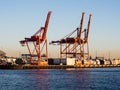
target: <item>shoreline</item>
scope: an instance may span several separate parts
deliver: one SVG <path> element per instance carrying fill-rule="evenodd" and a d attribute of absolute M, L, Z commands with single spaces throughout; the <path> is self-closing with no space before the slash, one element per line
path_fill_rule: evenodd
<path fill-rule="evenodd" d="M 111 68 L 114 67 L 112 68 L 119 67 L 120 67 L 120 65 L 81 65 L 77 66 L 73 65 L 48 65 L 44 66 L 34 65 L 0 65 L 0 69 L 22 69 L 20 70 L 25 69 L 63 69 L 76 68 Z"/>

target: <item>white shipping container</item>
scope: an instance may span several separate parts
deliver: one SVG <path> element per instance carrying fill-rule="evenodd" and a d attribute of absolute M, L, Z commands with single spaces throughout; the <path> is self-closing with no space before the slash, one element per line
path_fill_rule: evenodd
<path fill-rule="evenodd" d="M 67 58 L 66 61 L 66 65 L 75 65 L 75 58 Z"/>
<path fill-rule="evenodd" d="M 93 65 L 95 65 L 97 62 L 93 60 L 90 60 L 90 64 Z"/>
<path fill-rule="evenodd" d="M 10 63 L 11 62 L 12 62 L 11 58 L 7 58 L 6 61 Z"/>
<path fill-rule="evenodd" d="M 100 60 L 96 60 L 96 64 L 100 65 Z"/>
<path fill-rule="evenodd" d="M 120 64 L 120 60 L 118 60 L 114 59 L 116 60 L 112 60 L 112 64 L 115 65 L 116 65 Z"/>
<path fill-rule="evenodd" d="M 110 61 L 106 60 L 104 60 L 104 64 L 106 65 L 110 65 Z"/>

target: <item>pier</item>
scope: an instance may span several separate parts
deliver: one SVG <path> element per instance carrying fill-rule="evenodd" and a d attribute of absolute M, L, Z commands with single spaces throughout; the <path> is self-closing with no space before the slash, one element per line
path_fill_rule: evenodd
<path fill-rule="evenodd" d="M 120 67 L 120 65 L 78 65 L 80 66 L 72 65 L 48 65 L 44 66 L 34 65 L 0 65 L 0 69 L 62 69 L 75 68 L 75 69 L 78 68 L 109 68 L 116 67 Z"/>

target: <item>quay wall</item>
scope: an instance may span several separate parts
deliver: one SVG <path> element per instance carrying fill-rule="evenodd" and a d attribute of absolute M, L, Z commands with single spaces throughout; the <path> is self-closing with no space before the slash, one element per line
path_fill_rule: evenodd
<path fill-rule="evenodd" d="M 0 65 L 0 69 L 61 69 L 74 68 L 109 68 L 116 67 L 120 67 L 120 65 L 75 65 L 77 66 L 73 65 L 49 65 L 45 66 L 31 65 Z"/>

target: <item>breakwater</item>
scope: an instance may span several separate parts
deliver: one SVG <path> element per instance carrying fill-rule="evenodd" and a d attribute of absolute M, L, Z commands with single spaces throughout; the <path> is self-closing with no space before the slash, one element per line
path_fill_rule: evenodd
<path fill-rule="evenodd" d="M 103 68 L 116 67 L 120 67 L 120 65 L 49 65 L 45 66 L 33 65 L 0 65 L 0 69 L 61 69 L 74 68 Z"/>

